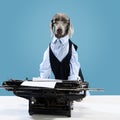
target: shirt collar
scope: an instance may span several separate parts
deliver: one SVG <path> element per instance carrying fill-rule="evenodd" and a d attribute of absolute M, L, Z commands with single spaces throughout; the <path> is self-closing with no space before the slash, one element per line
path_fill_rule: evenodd
<path fill-rule="evenodd" d="M 54 36 L 52 42 L 52 43 L 56 43 L 57 40 L 60 40 L 62 44 L 66 44 L 64 43 L 68 42 L 69 38 L 69 36 L 67 35 L 59 39 Z"/>

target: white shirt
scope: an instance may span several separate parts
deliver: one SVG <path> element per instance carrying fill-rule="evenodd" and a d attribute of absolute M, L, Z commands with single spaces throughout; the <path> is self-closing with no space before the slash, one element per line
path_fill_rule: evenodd
<path fill-rule="evenodd" d="M 54 54 L 60 62 L 61 61 L 62 61 L 65 56 L 67 55 L 69 48 L 69 37 L 68 35 L 64 37 L 59 39 L 54 36 L 52 41 L 50 45 L 51 45 L 51 48 Z M 78 55 L 73 45 L 72 46 L 72 55 L 70 61 L 70 76 L 68 76 L 68 80 L 76 80 L 81 77 L 78 76 L 78 75 L 80 67 L 80 63 L 78 61 Z M 40 77 L 46 79 L 46 78 L 50 78 L 51 73 L 52 71 L 49 58 L 49 47 L 48 47 L 44 54 L 43 60 L 41 64 L 40 65 Z"/>

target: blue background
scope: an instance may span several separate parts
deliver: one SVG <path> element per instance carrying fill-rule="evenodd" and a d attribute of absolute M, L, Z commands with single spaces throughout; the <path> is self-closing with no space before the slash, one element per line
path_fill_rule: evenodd
<path fill-rule="evenodd" d="M 90 94 L 116 95 L 120 94 L 120 52 L 119 54 L 120 48 L 120 1 L 118 0 L 0 0 L 0 85 L 2 82 L 11 78 L 16 79 L 25 79 L 27 76 L 30 80 L 33 77 L 39 77 L 39 64 L 42 62 L 43 54 L 48 45 L 51 39 L 49 28 L 50 21 L 56 12 L 62 12 L 68 14 L 70 17 L 74 26 L 75 32 L 72 39 L 79 47 L 78 52 L 81 65 L 85 79 L 90 83 L 90 87 L 96 87 L 105 88 L 104 92 L 93 92 Z M 0 88 L 0 95 L 12 95 L 12 93 L 6 91 Z"/>

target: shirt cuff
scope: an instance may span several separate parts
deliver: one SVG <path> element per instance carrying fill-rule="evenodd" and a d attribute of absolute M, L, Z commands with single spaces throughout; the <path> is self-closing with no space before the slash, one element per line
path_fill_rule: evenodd
<path fill-rule="evenodd" d="M 70 76 L 68 76 L 68 80 L 81 80 L 80 76 L 72 75 Z"/>

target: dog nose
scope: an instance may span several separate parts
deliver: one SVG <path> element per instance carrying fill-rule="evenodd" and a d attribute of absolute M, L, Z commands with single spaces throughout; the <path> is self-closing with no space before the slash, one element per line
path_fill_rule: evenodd
<path fill-rule="evenodd" d="M 61 34 L 62 33 L 62 29 L 60 28 L 58 28 L 57 31 L 57 33 Z"/>

